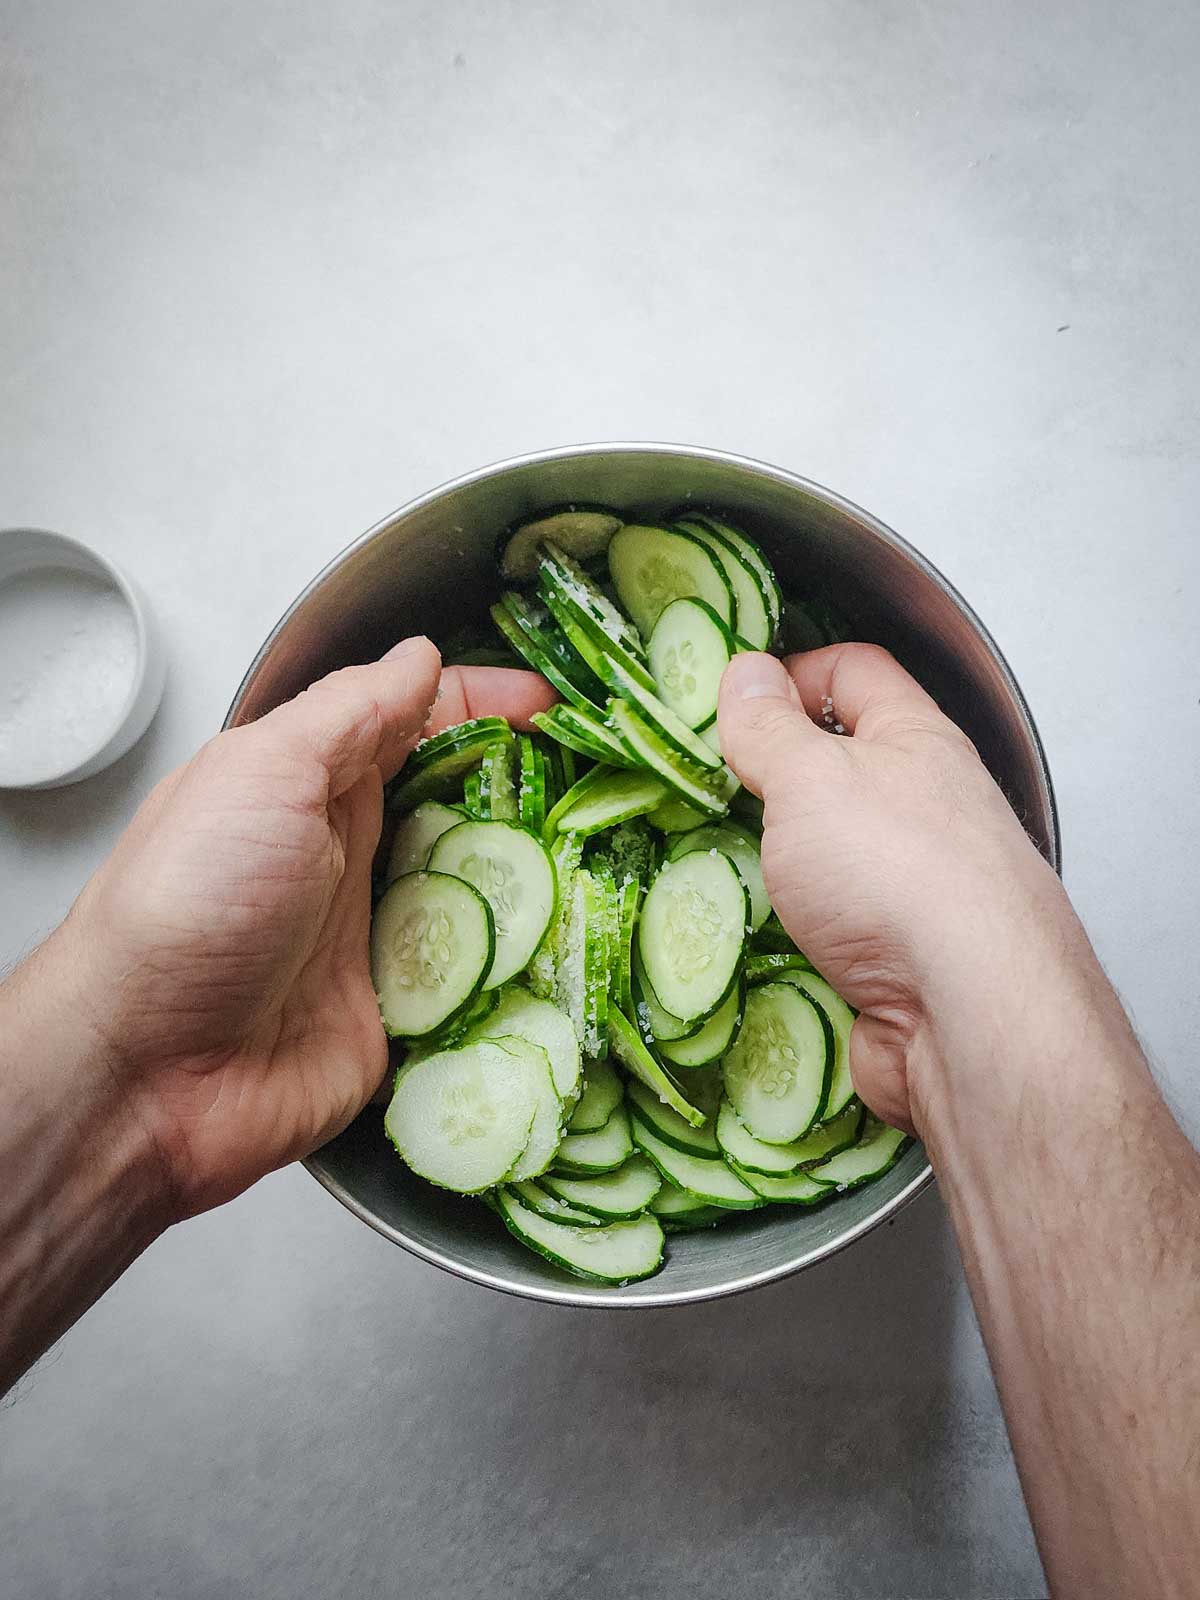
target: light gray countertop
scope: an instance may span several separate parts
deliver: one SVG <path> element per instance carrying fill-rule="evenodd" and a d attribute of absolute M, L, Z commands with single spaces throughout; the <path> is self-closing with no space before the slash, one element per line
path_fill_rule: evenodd
<path fill-rule="evenodd" d="M 168 695 L 152 732 L 116 769 L 72 791 L 0 800 L 0 957 L 16 958 L 53 924 L 152 783 L 218 726 L 246 663 L 279 612 L 327 557 L 394 505 L 462 469 L 542 444 L 625 437 L 710 443 L 778 462 L 833 486 L 882 516 L 939 564 L 995 630 L 1038 716 L 1059 790 L 1068 884 L 1191 1132 L 1200 1129 L 1195 1043 L 1200 730 L 1196 107 L 1200 13 L 1185 4 L 1066 0 L 1052 7 L 967 3 L 497 4 L 4 0 L 0 7 L 0 524 L 48 525 L 88 540 L 141 578 L 170 644 Z M 820 1596 L 822 1600 L 1019 1600 L 1045 1591 L 980 1340 L 936 1192 L 841 1257 L 790 1282 L 700 1310 L 609 1315 L 525 1305 L 441 1276 L 367 1231 L 297 1168 L 159 1243 L 27 1380 L 0 1420 L 0 1592 L 17 1600 L 347 1596 Z"/>

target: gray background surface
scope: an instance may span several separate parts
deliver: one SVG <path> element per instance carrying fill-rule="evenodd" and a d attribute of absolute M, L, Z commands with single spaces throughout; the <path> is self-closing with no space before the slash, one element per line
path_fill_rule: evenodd
<path fill-rule="evenodd" d="M 53 924 L 151 783 L 218 725 L 246 662 L 279 612 L 329 555 L 392 506 L 461 469 L 542 444 L 624 436 L 711 443 L 779 462 L 844 491 L 914 540 L 963 589 L 1001 640 L 1039 718 L 1059 788 L 1069 884 L 1190 1131 L 1200 1128 L 1195 1060 L 1200 686 L 1196 644 L 1198 439 L 1196 101 L 1200 16 L 1192 4 L 1020 3 L 489 4 L 2 0 L 0 21 L 0 523 L 49 525 L 90 540 L 141 578 L 170 640 L 169 694 L 151 734 L 119 767 L 71 792 L 0 800 L 0 957 L 16 958 Z M 602 1315 L 523 1305 L 443 1277 L 374 1236 L 295 1169 L 159 1243 L 28 1379 L 0 1420 L 0 1593 L 18 1600 L 371 1594 L 609 1596 L 1029 1597 L 1044 1589 L 986 1363 L 938 1196 L 931 1193 L 851 1252 L 789 1283 L 697 1311 Z"/>

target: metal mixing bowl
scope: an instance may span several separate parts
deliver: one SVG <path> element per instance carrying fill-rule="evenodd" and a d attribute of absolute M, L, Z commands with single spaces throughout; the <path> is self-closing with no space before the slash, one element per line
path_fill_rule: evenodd
<path fill-rule="evenodd" d="M 1009 668 L 980 620 L 933 566 L 883 524 L 832 492 L 786 471 L 717 451 L 629 443 L 564 448 L 503 462 L 453 481 L 394 512 L 347 548 L 300 595 L 265 642 L 237 693 L 226 726 L 250 722 L 334 668 L 374 659 L 404 634 L 423 631 L 439 641 L 476 616 L 482 621 L 499 587 L 493 554 L 498 529 L 540 508 L 574 500 L 607 503 L 650 519 L 685 501 L 721 510 L 760 541 L 774 562 L 786 594 L 828 588 L 852 621 L 855 635 L 891 648 L 968 732 L 1033 839 L 1057 870 L 1059 835 L 1050 775 L 1031 715 Z M 307 1167 L 346 1206 L 378 1231 L 422 1258 L 468 1279 L 531 1298 L 578 1305 L 637 1306 L 677 1304 L 724 1295 L 784 1276 L 823 1259 L 893 1215 L 932 1179 L 923 1150 L 914 1145 L 887 1176 L 812 1213 L 780 1206 L 737 1216 L 717 1229 L 671 1237 L 668 1261 L 660 1275 L 616 1291 L 571 1279 L 519 1245 L 480 1203 L 436 1191 L 406 1171 L 384 1138 L 381 1109 L 371 1105 L 345 1132 L 311 1157 Z"/>

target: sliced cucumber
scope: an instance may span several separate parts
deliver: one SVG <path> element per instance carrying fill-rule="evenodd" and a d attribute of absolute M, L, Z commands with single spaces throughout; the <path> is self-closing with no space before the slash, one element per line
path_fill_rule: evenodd
<path fill-rule="evenodd" d="M 540 835 L 545 820 L 546 812 L 546 775 L 544 754 L 529 735 L 521 734 L 517 739 L 518 753 L 518 819 L 525 828 Z"/>
<path fill-rule="evenodd" d="M 749 898 L 742 879 L 730 857 L 716 852 L 692 853 L 663 866 L 646 895 L 638 928 L 638 949 L 648 982 L 662 1005 L 684 1022 L 708 1018 L 722 1004 L 736 981 L 745 943 Z"/>
<path fill-rule="evenodd" d="M 386 1133 L 411 1170 L 438 1186 L 464 1193 L 478 1193 L 504 1180 L 519 1161 L 527 1145 L 539 1103 L 553 1090 L 545 1052 L 517 1041 L 484 1040 L 424 1058 L 401 1075 L 384 1118 Z"/>
<path fill-rule="evenodd" d="M 730 540 L 713 526 L 700 519 L 682 519 L 675 525 L 700 540 L 718 560 L 734 594 L 735 606 L 733 625 L 736 632 L 751 650 L 766 650 L 770 645 L 775 629 L 770 610 L 766 589 L 757 571 L 742 558 Z"/>
<path fill-rule="evenodd" d="M 563 1103 L 556 1091 L 550 1058 L 544 1048 L 523 1036 L 514 1034 L 503 1037 L 493 1036 L 495 1041 L 510 1049 L 529 1049 L 545 1058 L 547 1073 L 541 1080 L 534 1116 L 525 1148 L 509 1173 L 510 1182 L 527 1181 L 538 1177 L 547 1170 L 555 1159 L 564 1133 L 565 1113 Z"/>
<path fill-rule="evenodd" d="M 715 850 L 729 856 L 745 883 L 750 899 L 750 931 L 760 929 L 772 913 L 762 874 L 759 842 L 749 830 L 732 821 L 726 820 L 719 824 L 702 826 L 680 836 L 674 840 L 668 853 L 668 859 L 674 861 L 694 851 Z"/>
<path fill-rule="evenodd" d="M 485 752 L 479 771 L 481 813 L 484 818 L 497 821 L 517 821 L 519 808 L 514 769 L 514 742 L 510 740 L 493 742 Z"/>
<path fill-rule="evenodd" d="M 698 810 L 708 819 L 725 816 L 728 806 L 703 774 L 680 757 L 674 749 L 661 740 L 652 727 L 644 721 L 634 707 L 622 701 L 611 701 L 609 707 L 609 717 L 614 729 L 638 761 L 665 781 L 675 798 Z"/>
<path fill-rule="evenodd" d="M 722 1064 L 726 1094 L 739 1118 L 756 1138 L 770 1144 L 788 1144 L 806 1134 L 823 1113 L 833 1068 L 834 1044 L 832 1030 L 822 1009 L 789 982 L 777 981 L 755 987 L 748 992 L 742 1031 Z"/>
<path fill-rule="evenodd" d="M 651 811 L 668 793 L 665 783 L 645 770 L 622 771 L 598 765 L 580 779 L 559 801 L 546 819 L 544 833 L 551 838 L 558 832 L 574 832 L 584 838 Z"/>
<path fill-rule="evenodd" d="M 609 1030 L 612 1053 L 623 1066 L 683 1119 L 698 1127 L 705 1123 L 704 1113 L 690 1104 L 675 1081 L 650 1052 L 632 1023 L 621 1013 L 613 1009 L 609 1016 Z"/>
<path fill-rule="evenodd" d="M 633 1139 L 638 1149 L 648 1156 L 664 1178 L 709 1204 L 735 1209 L 753 1209 L 762 1204 L 762 1199 L 719 1158 L 697 1156 L 680 1150 L 660 1139 L 635 1110 L 632 1120 Z"/>
<path fill-rule="evenodd" d="M 579 651 L 577 635 L 581 632 L 604 659 L 616 660 L 637 681 L 651 689 L 653 681 L 644 662 L 644 645 L 636 626 L 625 617 L 581 568 L 555 546 L 549 544 L 543 551 L 539 565 L 539 587 L 543 598 L 574 648 Z M 583 657 L 595 671 L 595 663 L 589 651 Z"/>
<path fill-rule="evenodd" d="M 682 1224 L 686 1221 L 703 1216 L 704 1220 L 697 1225 L 707 1225 L 710 1220 L 729 1215 L 726 1208 L 714 1206 L 665 1179 L 658 1193 L 647 1208 L 659 1218 L 665 1227 L 672 1224 Z"/>
<path fill-rule="evenodd" d="M 722 1004 L 703 1024 L 699 1030 L 687 1037 L 661 1043 L 660 1050 L 664 1058 L 673 1065 L 692 1068 L 704 1067 L 721 1059 L 734 1044 L 743 1021 L 745 992 L 744 983 L 739 980 Z"/>
<path fill-rule="evenodd" d="M 810 1169 L 808 1175 L 817 1183 L 840 1191 L 856 1187 L 881 1176 L 893 1166 L 911 1140 L 903 1131 L 889 1126 L 872 1116 L 867 1116 L 858 1143 Z"/>
<path fill-rule="evenodd" d="M 670 1234 L 699 1231 L 714 1227 L 736 1215 L 736 1210 L 721 1206 L 698 1203 L 695 1208 L 686 1212 L 661 1216 L 659 1220 L 665 1234 Z"/>
<path fill-rule="evenodd" d="M 633 1221 L 611 1223 L 597 1228 L 576 1228 L 554 1222 L 523 1204 L 513 1190 L 503 1189 L 497 1195 L 500 1213 L 507 1227 L 520 1242 L 571 1274 L 590 1281 L 619 1286 L 653 1275 L 661 1267 L 664 1245 L 663 1230 L 655 1217 L 646 1212 Z"/>
<path fill-rule="evenodd" d="M 613 1005 L 627 1017 L 634 1016 L 632 961 L 635 930 L 642 892 L 641 882 L 635 877 L 625 879 L 619 891 L 618 913 L 615 945 L 610 951 L 610 997 Z"/>
<path fill-rule="evenodd" d="M 673 795 L 647 815 L 647 821 L 662 833 L 671 835 L 689 831 L 705 823 L 712 811 L 702 811 L 677 796 Z"/>
<path fill-rule="evenodd" d="M 675 599 L 694 596 L 707 602 L 727 627 L 732 627 L 734 615 L 734 595 L 720 562 L 701 540 L 683 530 L 643 525 L 626 525 L 614 536 L 608 548 L 609 569 L 619 600 L 642 635 L 648 637 L 662 611 Z"/>
<path fill-rule="evenodd" d="M 683 598 L 672 602 L 660 614 L 647 643 L 647 658 L 660 700 L 692 729 L 704 728 L 716 714 L 721 677 L 735 649 L 729 629 L 708 604 L 696 598 Z"/>
<path fill-rule="evenodd" d="M 616 826 L 606 839 L 592 841 L 589 850 L 589 864 L 595 868 L 602 864 L 611 874 L 619 887 L 634 880 L 643 888 L 651 881 L 659 865 L 659 852 L 657 839 L 647 823 L 641 818 L 636 818 Z"/>
<path fill-rule="evenodd" d="M 578 562 L 603 553 L 623 520 L 607 508 L 572 505 L 543 512 L 534 518 L 517 524 L 502 537 L 502 550 L 499 561 L 501 573 L 509 581 L 529 581 L 536 577 L 541 549 L 546 542 L 553 542 Z"/>
<path fill-rule="evenodd" d="M 587 869 L 579 868 L 574 873 L 556 957 L 553 999 L 571 1018 L 584 1055 L 595 1059 L 608 1054 L 607 1019 L 608 952 L 607 943 L 607 908 L 605 887 Z"/>
<path fill-rule="evenodd" d="M 827 1201 L 834 1192 L 830 1187 L 816 1182 L 805 1171 L 783 1176 L 775 1176 L 745 1169 L 736 1162 L 730 1160 L 730 1165 L 740 1178 L 766 1201 L 809 1206 Z"/>
<path fill-rule="evenodd" d="M 427 1056 L 456 1045 L 478 1030 L 481 1035 L 485 1030 L 481 1027 L 498 1005 L 498 991 L 482 990 L 434 1032 L 407 1043 L 404 1062 L 400 1070 Z"/>
<path fill-rule="evenodd" d="M 831 1082 L 822 1115 L 827 1120 L 841 1112 L 854 1096 L 854 1087 L 850 1070 L 850 1045 L 855 1013 L 827 981 L 815 972 L 805 972 L 797 967 L 780 973 L 780 979 L 794 985 L 818 1005 L 831 1027 L 835 1048 Z"/>
<path fill-rule="evenodd" d="M 514 984 L 500 992 L 496 1008 L 477 1028 L 475 1036 L 501 1037 L 517 1036 L 541 1048 L 546 1052 L 556 1093 L 562 1102 L 573 1106 L 580 1092 L 583 1068 L 579 1046 L 569 1017 L 549 1001 L 537 997 L 524 987 Z"/>
<path fill-rule="evenodd" d="M 709 1157 L 720 1157 L 721 1153 L 710 1118 L 706 1116 L 702 1124 L 697 1125 L 693 1119 L 683 1117 L 658 1096 L 656 1092 L 637 1079 L 630 1079 L 625 1091 L 631 1108 L 658 1138 L 686 1153 Z"/>
<path fill-rule="evenodd" d="M 779 627 L 783 610 L 782 595 L 774 569 L 761 549 L 749 536 L 726 520 L 707 513 L 689 514 L 689 520 L 703 523 L 723 538 L 759 579 L 767 605 L 773 635 Z"/>
<path fill-rule="evenodd" d="M 557 886 L 557 903 L 550 930 L 530 964 L 528 972 L 529 986 L 539 998 L 552 999 L 562 1005 L 558 990 L 558 969 L 564 957 L 567 923 L 572 901 L 573 880 L 581 858 L 583 841 L 571 835 L 560 835 L 551 848 Z"/>
<path fill-rule="evenodd" d="M 534 713 L 532 720 L 539 729 L 558 744 L 589 760 L 627 768 L 639 766 L 638 762 L 599 717 L 560 702 L 545 712 Z"/>
<path fill-rule="evenodd" d="M 399 877 L 425 868 L 434 843 L 440 835 L 463 820 L 461 811 L 437 801 L 430 800 L 421 803 L 397 824 L 389 857 L 386 876 L 389 884 Z"/>
<path fill-rule="evenodd" d="M 633 1153 L 629 1118 L 623 1106 L 618 1103 L 604 1127 L 596 1132 L 564 1135 L 554 1167 L 559 1174 L 570 1176 L 588 1176 L 617 1170 Z"/>
<path fill-rule="evenodd" d="M 578 1209 L 552 1195 L 535 1179 L 523 1182 L 514 1182 L 510 1187 L 523 1205 L 549 1220 L 576 1227 L 596 1227 L 604 1225 L 600 1217 Z"/>
<path fill-rule="evenodd" d="M 864 1113 L 856 1101 L 837 1117 L 815 1127 L 803 1137 L 788 1144 L 767 1144 L 755 1138 L 740 1120 L 728 1100 L 723 1100 L 716 1121 L 716 1137 L 723 1154 L 739 1168 L 774 1176 L 786 1176 L 825 1161 L 832 1155 L 853 1145 L 859 1137 Z"/>
<path fill-rule="evenodd" d="M 646 977 L 635 939 L 632 955 L 632 988 L 634 1004 L 632 1015 L 645 1042 L 653 1049 L 657 1049 L 661 1042 L 686 1038 L 703 1028 L 704 1023 L 679 1019 L 662 1007 Z"/>
<path fill-rule="evenodd" d="M 548 853 L 527 831 L 514 824 L 496 821 L 466 821 L 440 836 L 430 856 L 431 871 L 451 873 L 476 887 L 489 903 L 495 922 L 495 953 L 484 986 L 492 989 L 507 981 L 530 962 L 547 932 L 555 907 L 555 871 Z"/>
<path fill-rule="evenodd" d="M 659 1191 L 662 1181 L 657 1169 L 642 1156 L 633 1155 L 618 1169 L 610 1173 L 590 1178 L 569 1178 L 549 1173 L 543 1181 L 543 1187 L 551 1194 L 588 1213 L 610 1220 L 632 1219 L 646 1209 Z"/>
<path fill-rule="evenodd" d="M 489 820 L 482 797 L 482 783 L 480 770 L 476 769 L 467 774 L 463 787 L 463 810 L 466 815 L 477 820 Z"/>
<path fill-rule="evenodd" d="M 770 980 L 789 972 L 811 972 L 815 971 L 807 957 L 793 948 L 790 952 L 748 955 L 745 964 L 746 981 L 751 985 Z"/>
<path fill-rule="evenodd" d="M 573 704 L 583 709 L 593 709 L 605 699 L 599 681 L 559 631 L 549 611 L 510 591 L 492 608 L 492 616 L 501 632 L 532 668 L 546 678 L 555 690 Z"/>
<path fill-rule="evenodd" d="M 456 876 L 424 871 L 401 876 L 388 888 L 375 909 L 370 936 L 371 972 L 385 1030 L 393 1036 L 416 1038 L 433 1033 L 472 1001 L 487 977 L 494 960 L 496 938 L 492 911 L 482 894 Z"/>
<path fill-rule="evenodd" d="M 615 1070 L 607 1060 L 588 1060 L 584 1066 L 582 1093 L 568 1124 L 568 1132 L 572 1134 L 592 1133 L 603 1129 L 622 1100 L 623 1088 Z"/>
<path fill-rule="evenodd" d="M 487 749 L 499 739 L 513 739 L 512 731 L 504 718 L 488 717 L 463 722 L 419 743 L 408 758 L 404 768 L 388 793 L 388 808 L 407 810 L 424 800 L 451 792 L 468 772 L 479 766 Z"/>

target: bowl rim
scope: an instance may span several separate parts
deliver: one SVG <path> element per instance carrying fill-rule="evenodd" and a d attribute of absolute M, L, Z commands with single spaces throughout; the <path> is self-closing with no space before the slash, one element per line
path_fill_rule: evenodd
<path fill-rule="evenodd" d="M 792 471 L 748 456 L 711 447 L 652 441 L 597 441 L 524 452 L 460 474 L 405 502 L 369 527 L 327 562 L 292 601 L 266 637 L 239 684 L 222 726 L 231 728 L 254 681 L 291 618 L 331 574 L 396 523 L 451 493 L 516 470 L 599 454 L 666 455 L 738 468 L 807 494 L 867 526 L 875 536 L 907 558 L 958 608 L 992 655 L 1034 751 L 1049 828 L 1050 865 L 1062 876 L 1060 817 L 1044 744 L 1023 691 L 996 639 L 954 584 L 920 551 L 873 514 L 836 491 Z M 582 1290 L 565 1283 L 525 1284 L 465 1263 L 435 1247 L 413 1239 L 372 1212 L 325 1167 L 317 1149 L 303 1163 L 312 1176 L 347 1209 L 379 1233 L 417 1257 L 457 1277 L 524 1299 L 582 1308 L 635 1310 L 689 1305 L 737 1294 L 787 1277 L 832 1256 L 893 1217 L 935 1181 L 928 1159 L 906 1185 L 877 1210 L 835 1238 L 800 1252 L 782 1262 L 711 1285 L 626 1296 L 619 1290 Z"/>

